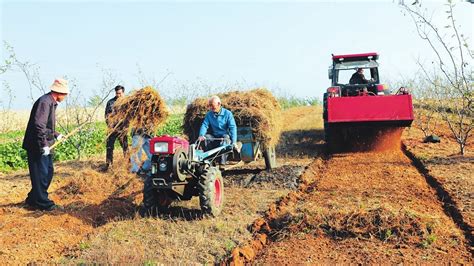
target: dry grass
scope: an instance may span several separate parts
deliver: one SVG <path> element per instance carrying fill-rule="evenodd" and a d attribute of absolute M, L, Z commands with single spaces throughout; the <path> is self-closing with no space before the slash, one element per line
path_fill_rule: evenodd
<path fill-rule="evenodd" d="M 17 111 L 0 111 L 0 133 L 4 133 L 14 131 L 20 131 L 25 130 L 27 125 L 30 114 L 30 110 L 21 110 Z M 65 125 L 79 117 L 80 121 L 84 121 L 89 118 L 88 114 L 91 114 L 94 108 L 70 108 L 66 109 L 61 103 L 57 110 L 57 127 L 60 125 Z M 97 122 L 104 121 L 104 116 L 102 107 L 94 115 L 92 118 L 92 122 Z M 73 114 L 77 114 L 78 117 L 71 118 Z M 69 117 L 65 115 L 69 113 Z"/>
<path fill-rule="evenodd" d="M 0 111 L 0 133 L 4 133 L 12 131 L 23 130 L 25 130 L 29 117 L 29 111 Z"/>
<path fill-rule="evenodd" d="M 381 205 L 376 203 L 366 207 L 352 207 L 342 206 L 336 210 L 329 210 L 325 208 L 315 208 L 307 206 L 299 206 L 296 213 L 301 214 L 298 216 L 288 216 L 284 222 L 285 226 L 283 230 L 275 232 L 274 237 L 278 238 L 303 231 L 319 234 L 327 235 L 336 240 L 342 240 L 347 238 L 370 239 L 376 239 L 397 244 L 410 244 L 416 246 L 422 245 L 429 238 L 437 235 L 444 234 L 442 226 L 440 223 L 440 217 L 424 213 L 420 213 L 409 208 L 395 209 L 388 204 Z M 452 234 L 452 231 L 447 234 Z"/>
<path fill-rule="evenodd" d="M 125 133 L 127 132 L 129 128 L 141 129 L 145 129 L 145 132 L 155 132 L 158 127 L 165 122 L 169 114 L 164 101 L 158 92 L 152 87 L 148 86 L 138 90 L 134 91 L 129 95 L 119 98 L 115 103 L 113 107 L 113 111 L 108 118 L 109 124 L 112 125 L 110 129 L 112 131 L 119 131 Z"/>
<path fill-rule="evenodd" d="M 291 123 L 283 123 L 282 131 L 296 131 L 294 130 L 303 131 L 314 130 L 323 128 L 322 106 L 305 106 L 301 107 L 297 107 L 288 109 L 284 111 L 283 110 L 285 121 L 291 121 Z"/>
<path fill-rule="evenodd" d="M 258 215 L 258 211 L 263 211 L 267 205 L 287 193 L 286 191 L 244 189 L 238 188 L 226 188 L 226 206 L 222 214 L 216 218 L 204 218 L 200 217 L 197 198 L 190 201 L 173 205 L 171 212 L 158 218 L 143 219 L 136 217 L 130 220 L 117 221 L 107 224 L 91 235 L 80 244 L 78 252 L 69 255 L 78 256 L 74 259 L 64 258 L 64 260 L 71 262 L 90 262 L 111 264 L 118 263 L 145 263 L 149 262 L 170 264 L 178 262 L 188 264 L 200 263 L 205 264 L 218 262 L 229 253 L 231 249 L 251 238 L 251 234 L 246 228 Z"/>
<path fill-rule="evenodd" d="M 282 125 L 282 116 L 279 104 L 275 97 L 267 89 L 255 89 L 248 91 L 236 91 L 220 94 L 218 94 L 222 102 L 222 106 L 230 110 L 233 114 L 238 126 L 251 126 L 255 137 L 262 142 L 264 146 L 273 147 L 278 143 L 280 136 Z M 189 104 L 183 120 L 184 132 L 192 141 L 198 137 L 199 129 L 205 116 L 208 111 L 208 103 L 207 99 L 199 98 Z"/>

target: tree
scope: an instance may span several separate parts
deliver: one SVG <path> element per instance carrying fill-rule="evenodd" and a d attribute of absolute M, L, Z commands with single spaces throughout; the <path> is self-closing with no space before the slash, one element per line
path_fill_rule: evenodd
<path fill-rule="evenodd" d="M 474 108 L 473 104 L 474 98 L 473 84 L 474 84 L 472 64 L 474 57 L 474 51 L 470 49 L 467 38 L 461 32 L 453 11 L 455 4 L 450 0 L 446 4 L 446 25 L 440 27 L 434 23 L 421 3 L 417 1 L 410 5 L 405 4 L 403 0 L 399 2 L 405 13 L 409 15 L 414 23 L 419 37 L 427 43 L 429 47 L 435 54 L 436 60 L 432 62 L 432 67 L 430 68 L 418 61 L 418 64 L 423 74 L 423 78 L 430 86 L 433 90 L 433 99 L 436 103 L 443 119 L 448 125 L 452 135 L 458 144 L 460 154 L 464 156 L 466 145 L 472 133 L 474 116 Z"/>
<path fill-rule="evenodd" d="M 84 148 L 88 141 L 88 138 L 98 130 L 93 127 L 82 126 L 96 121 L 97 113 L 104 102 L 110 95 L 117 82 L 117 77 L 109 70 L 102 69 L 103 77 L 99 91 L 95 93 L 93 102 L 88 101 L 81 92 L 76 79 L 71 76 L 65 78 L 69 80 L 70 93 L 66 99 L 64 106 L 65 111 L 58 114 L 59 116 L 57 122 L 61 132 L 65 135 L 76 128 L 80 128 L 78 132 L 72 137 L 66 140 L 69 144 L 73 146 L 76 153 L 74 157 L 70 152 L 65 159 L 81 158 L 84 153 Z M 40 67 L 36 64 L 26 61 L 20 60 L 15 53 L 13 48 L 6 41 L 4 45 L 9 54 L 6 67 L 0 67 L 0 75 L 4 69 L 19 70 L 24 76 L 29 85 L 30 94 L 29 98 L 34 102 L 38 93 L 43 94 L 50 90 L 40 77 Z M 5 86 L 9 91 L 11 96 L 11 91 L 7 83 Z M 10 105 L 12 99 L 10 96 Z"/>
<path fill-rule="evenodd" d="M 6 51 L 8 55 L 8 57 L 4 59 L 3 58 L 4 62 L 1 64 L 0 65 L 0 75 L 4 73 L 8 70 L 9 70 L 12 64 L 12 62 L 14 59 L 14 54 L 12 46 L 10 46 L 5 40 L 4 43 L 4 48 Z"/>

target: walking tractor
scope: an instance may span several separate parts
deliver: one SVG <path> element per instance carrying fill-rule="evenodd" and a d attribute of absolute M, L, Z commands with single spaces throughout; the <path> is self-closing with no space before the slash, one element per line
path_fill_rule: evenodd
<path fill-rule="evenodd" d="M 198 196 L 201 209 L 204 214 L 209 214 L 215 216 L 221 212 L 224 201 L 224 186 L 221 172 L 215 163 L 215 159 L 222 155 L 233 152 L 233 145 L 226 144 L 208 151 L 199 150 L 199 142 L 192 144 L 182 138 L 165 135 L 152 138 L 150 142 L 152 157 L 151 179 L 153 188 L 153 197 L 156 202 L 156 206 L 159 212 L 169 207 L 172 201 L 177 200 L 189 200 L 194 196 Z"/>
<path fill-rule="evenodd" d="M 346 148 L 352 143 L 358 143 L 365 147 L 370 146 L 373 141 L 390 130 L 410 126 L 414 118 L 413 113 L 412 98 L 407 89 L 402 87 L 394 94 L 389 93 L 385 85 L 380 82 L 378 58 L 378 53 L 367 53 L 363 54 L 332 55 L 332 64 L 329 69 L 329 79 L 331 79 L 331 85 L 324 94 L 323 101 L 323 113 L 325 137 L 328 147 L 332 150 L 337 150 L 342 147 Z M 362 75 L 365 69 L 368 73 L 367 79 Z M 359 74 L 358 79 L 353 79 L 356 70 Z"/>

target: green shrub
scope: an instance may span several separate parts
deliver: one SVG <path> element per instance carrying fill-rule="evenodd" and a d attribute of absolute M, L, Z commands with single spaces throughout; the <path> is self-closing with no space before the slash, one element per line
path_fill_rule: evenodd
<path fill-rule="evenodd" d="M 12 131 L 8 132 L 2 133 L 0 135 L 0 144 L 3 144 L 13 142 L 21 141 L 23 140 L 24 132 L 25 131 Z"/>
<path fill-rule="evenodd" d="M 75 134 L 55 148 L 54 155 L 54 161 L 60 161 L 73 160 L 88 157 L 92 155 L 100 154 L 105 152 L 105 143 L 107 135 L 106 126 L 104 122 L 97 122 Z M 25 150 L 21 147 L 24 133 L 16 131 L 0 134 L 0 140 L 6 140 L 11 139 L 11 141 L 0 142 L 0 172 L 6 172 L 27 167 L 27 155 Z M 157 131 L 157 135 L 161 135 L 165 134 L 172 135 L 182 135 L 182 124 L 183 114 L 173 114 L 168 119 L 166 123 Z"/>
<path fill-rule="evenodd" d="M 286 109 L 294 107 L 305 106 L 312 106 L 320 104 L 320 102 L 316 97 L 300 98 L 292 96 L 290 97 L 282 97 L 278 98 L 278 101 L 282 109 Z"/>
<path fill-rule="evenodd" d="M 183 133 L 182 125 L 183 121 L 183 114 L 174 114 L 169 117 L 164 126 L 160 127 L 158 130 L 156 135 L 158 136 L 166 134 L 171 136 L 182 135 Z"/>
<path fill-rule="evenodd" d="M 27 167 L 27 158 L 26 151 L 22 148 L 22 144 L 21 140 L 16 142 L 12 142 L 3 144 L 0 145 L 0 171 L 8 171 Z"/>

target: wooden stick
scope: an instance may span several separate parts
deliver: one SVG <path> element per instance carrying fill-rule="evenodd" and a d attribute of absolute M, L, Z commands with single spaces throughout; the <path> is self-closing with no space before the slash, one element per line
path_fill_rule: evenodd
<path fill-rule="evenodd" d="M 90 122 L 86 122 L 84 123 L 73 130 L 66 135 L 62 138 L 53 144 L 50 148 L 51 149 L 55 148 L 55 147 L 64 142 L 70 137 L 77 133 L 79 130 L 87 124 L 91 123 Z"/>

